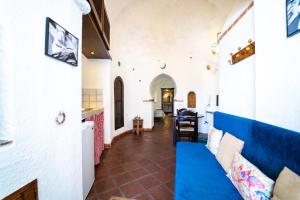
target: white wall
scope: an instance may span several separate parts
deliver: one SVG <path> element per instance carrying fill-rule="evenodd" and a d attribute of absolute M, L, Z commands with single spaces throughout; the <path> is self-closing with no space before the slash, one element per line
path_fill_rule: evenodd
<path fill-rule="evenodd" d="M 15 103 L 14 108 L 16 112 L 14 140 L 12 145 L 0 148 L 0 199 L 13 192 L 34 179 L 38 178 L 39 199 L 82 199 L 82 182 L 81 128 L 81 57 L 77 68 L 48 57 L 44 55 L 46 17 L 50 17 L 64 27 L 78 38 L 81 38 L 81 26 L 82 15 L 73 0 L 49 0 L 37 1 L 33 0 L 21 1 L 1 1 L 0 12 L 0 26 L 5 32 L 1 32 L 0 38 L 5 37 L 1 34 L 9 34 L 7 43 L 11 46 L 12 51 L 8 51 L 5 56 L 14 58 L 14 63 L 1 63 L 1 69 L 14 68 L 15 74 L 14 85 L 11 89 L 15 94 Z M 55 123 L 55 118 L 61 109 L 66 113 L 66 122 L 60 126 Z M 81 48 L 81 39 L 79 46 Z"/>
<path fill-rule="evenodd" d="M 262 1 L 255 1 L 255 17 L 256 53 L 256 119 L 265 122 L 300 132 L 300 80 L 299 76 L 300 72 L 300 62 L 299 58 L 300 46 L 300 33 L 287 39 L 286 30 L 285 1 L 277 1 L 266 0 Z"/>
<path fill-rule="evenodd" d="M 254 33 L 254 20 L 253 7 L 231 30 L 221 41 L 219 45 L 219 107 L 220 111 L 231 114 L 254 119 L 255 115 L 255 86 L 254 82 L 255 64 L 255 56 L 252 56 L 234 65 L 230 65 L 228 61 L 231 59 L 230 53 L 236 53 L 238 47 L 243 48 L 248 45 L 248 40 L 250 39 L 255 40 Z M 251 1 L 238 2 L 226 21 L 222 31 L 225 31 L 244 10 L 249 5 Z"/>
<path fill-rule="evenodd" d="M 98 59 L 87 59 L 83 54 L 82 56 L 82 87 L 85 88 L 92 88 L 97 89 L 95 88 L 103 89 L 103 80 L 102 78 L 103 72 L 105 68 L 105 64 L 106 60 Z"/>
<path fill-rule="evenodd" d="M 112 118 L 111 114 L 112 110 L 112 100 L 113 90 L 111 90 L 111 86 L 112 82 L 111 77 L 111 60 L 105 59 L 88 59 L 84 56 L 82 56 L 82 88 L 96 88 L 103 89 L 103 97 L 104 119 L 104 144 L 110 144 L 112 139 Z"/>
<path fill-rule="evenodd" d="M 14 111 L 15 103 L 14 90 L 11 88 L 14 88 L 15 73 L 15 69 L 12 67 L 4 67 L 7 66 L 12 66 L 14 62 L 13 51 L 13 47 L 12 49 L 14 39 L 12 39 L 9 31 L 4 28 L 9 24 L 4 24 L 3 19 L 0 24 L 0 48 L 0 64 L 0 120 L 0 140 L 8 141 L 12 140 L 15 132 L 15 121 L 14 123 L 15 115 L 15 109 Z"/>
<path fill-rule="evenodd" d="M 186 107 L 187 95 L 188 91 L 195 91 L 197 95 L 197 112 L 204 113 L 204 107 L 208 104 L 209 96 L 216 94 L 216 74 L 206 70 L 206 65 L 209 64 L 216 67 L 216 57 L 211 55 L 210 50 L 211 45 L 216 41 L 216 34 L 221 28 L 227 13 L 226 7 L 231 5 L 232 0 L 225 3 L 220 2 L 216 4 L 212 1 L 202 1 L 188 0 L 184 2 L 180 1 L 169 0 L 137 1 L 125 0 L 121 2 L 117 0 L 106 1 L 111 21 L 111 54 L 113 59 L 112 66 L 112 75 L 113 79 L 118 76 L 122 77 L 124 81 L 125 95 L 125 126 L 114 133 L 116 135 L 132 128 L 132 120 L 134 116 L 139 115 L 144 118 L 146 128 L 152 128 L 152 118 L 149 114 L 150 104 L 142 101 L 151 98 L 149 90 L 152 80 L 157 76 L 162 73 L 169 75 L 176 81 L 177 87 L 175 98 L 185 102 L 175 104 L 175 109 L 178 107 Z M 167 65 L 166 70 L 159 69 L 166 63 Z M 121 61 L 121 67 L 117 66 L 117 61 Z"/>
<path fill-rule="evenodd" d="M 300 116 L 300 81 L 299 76 L 300 70 L 299 66 L 300 62 L 297 58 L 300 50 L 300 33 L 287 39 L 286 30 L 285 1 L 255 1 L 254 8 L 253 7 L 224 38 L 220 44 L 220 70 L 219 75 L 220 111 L 232 114 L 246 117 L 296 131 L 300 132 L 300 126 L 299 122 Z M 245 47 L 249 38 L 254 39 L 256 44 L 256 55 L 230 67 L 227 61 L 231 52 L 235 52 L 238 46 Z M 224 27 L 227 27 L 247 6 L 251 2 L 247 1 L 237 5 L 233 10 Z"/>

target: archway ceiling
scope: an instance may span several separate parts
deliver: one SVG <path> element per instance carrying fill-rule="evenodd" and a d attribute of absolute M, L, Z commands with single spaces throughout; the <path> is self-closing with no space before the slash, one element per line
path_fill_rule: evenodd
<path fill-rule="evenodd" d="M 194 60 L 207 63 L 215 63 L 215 58 L 210 55 L 210 48 L 217 39 L 217 33 L 221 31 L 226 20 L 235 5 L 242 0 L 105 0 L 111 24 L 111 54 L 114 59 L 123 61 L 124 65 L 133 65 L 146 68 L 158 60 L 163 61 L 160 64 L 180 61 L 184 63 L 184 58 L 191 56 Z"/>
<path fill-rule="evenodd" d="M 119 18 L 121 18 L 136 7 L 142 7 L 142 5 L 147 6 L 150 11 L 155 8 L 151 5 L 155 4 L 159 4 L 161 8 L 165 7 L 166 11 L 170 5 L 176 5 L 180 6 L 182 4 L 190 4 L 194 2 L 199 6 L 195 8 L 199 11 L 203 13 L 203 18 L 207 19 L 207 23 L 211 22 L 212 17 L 216 17 L 218 16 L 221 20 L 225 21 L 226 17 L 230 12 L 235 4 L 241 0 L 170 0 L 114 0 L 105 0 L 106 5 L 109 11 L 110 19 L 113 22 Z M 211 12 L 212 7 L 214 10 L 214 12 Z"/>

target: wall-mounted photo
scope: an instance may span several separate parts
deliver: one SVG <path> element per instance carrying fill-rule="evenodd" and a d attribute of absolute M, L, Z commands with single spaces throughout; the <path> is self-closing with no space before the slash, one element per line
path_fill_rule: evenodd
<path fill-rule="evenodd" d="M 288 37 L 293 35 L 299 32 L 300 32 L 300 0 L 286 0 L 286 6 L 287 30 L 287 35 Z"/>
<path fill-rule="evenodd" d="M 48 17 L 47 16 L 46 23 L 46 32 L 45 49 L 45 53 L 46 55 L 51 57 L 62 61 L 77 67 L 78 63 L 78 40 L 76 37 L 66 30 L 61 26 Z"/>

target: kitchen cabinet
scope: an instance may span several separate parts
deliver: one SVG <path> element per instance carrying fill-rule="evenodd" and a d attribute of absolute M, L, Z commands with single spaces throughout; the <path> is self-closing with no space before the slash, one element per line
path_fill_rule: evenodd
<path fill-rule="evenodd" d="M 95 113 L 89 116 L 84 120 L 87 121 L 93 121 L 94 123 L 94 155 L 95 165 L 101 164 L 100 163 L 100 158 L 104 150 L 104 113 L 103 111 L 101 112 Z"/>

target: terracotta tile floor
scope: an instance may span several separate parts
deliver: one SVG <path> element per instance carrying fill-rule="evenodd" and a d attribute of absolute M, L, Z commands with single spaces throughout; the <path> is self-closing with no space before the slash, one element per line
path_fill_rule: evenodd
<path fill-rule="evenodd" d="M 141 200 L 173 200 L 175 164 L 175 148 L 172 143 L 172 122 L 169 117 L 162 122 L 157 122 L 153 131 L 151 132 L 146 132 L 139 136 L 131 134 L 120 138 L 115 141 L 111 149 L 105 151 L 101 159 L 101 164 L 96 169 L 96 180 L 90 193 L 87 199 L 90 200 L 107 200 L 112 196 L 119 196 Z"/>

